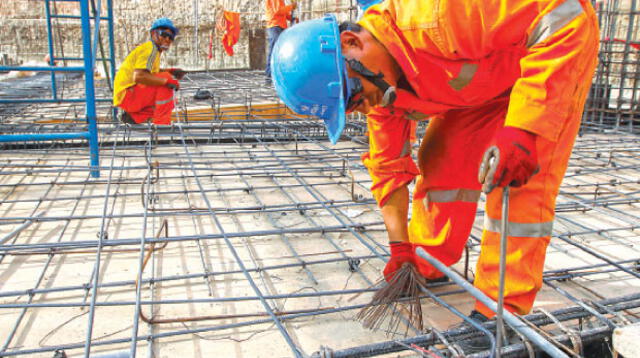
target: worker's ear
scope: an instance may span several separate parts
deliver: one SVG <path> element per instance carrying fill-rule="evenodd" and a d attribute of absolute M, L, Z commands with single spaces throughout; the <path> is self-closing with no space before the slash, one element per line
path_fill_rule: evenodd
<path fill-rule="evenodd" d="M 340 33 L 340 38 L 341 42 L 342 52 L 345 53 L 355 50 L 360 51 L 364 48 L 364 44 L 361 37 L 359 33 L 354 32 L 352 31 L 346 30 Z"/>

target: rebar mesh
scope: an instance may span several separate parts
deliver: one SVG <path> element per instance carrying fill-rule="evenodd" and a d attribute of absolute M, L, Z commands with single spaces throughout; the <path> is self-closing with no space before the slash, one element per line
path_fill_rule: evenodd
<path fill-rule="evenodd" d="M 114 119 L 108 101 L 98 106 L 101 178 L 90 177 L 86 144 L 80 141 L 3 143 L 0 167 L 0 274 L 0 356 L 51 356 L 62 349 L 70 355 L 122 352 L 152 356 L 223 356 L 306 356 L 363 357 L 419 348 L 441 356 L 452 356 L 456 343 L 474 333 L 448 329 L 457 319 L 450 309 L 469 310 L 474 301 L 455 285 L 444 283 L 432 288 L 422 301 L 427 332 L 407 326 L 411 338 L 387 337 L 386 332 L 365 330 L 353 317 L 370 300 L 388 254 L 387 239 L 380 213 L 369 191 L 371 180 L 359 157 L 367 148 L 365 119 L 352 116 L 342 139 L 335 147 L 329 144 L 321 121 L 292 114 L 279 101 L 259 71 L 220 71 L 190 73 L 179 92 L 175 123 L 171 127 L 124 126 Z M 569 348 L 582 347 L 581 356 L 599 356 L 593 345 L 605 342 L 613 327 L 638 321 L 640 264 L 637 233 L 640 228 L 640 142 L 638 129 L 638 54 L 632 44 L 638 32 L 636 2 L 606 2 L 599 6 L 603 39 L 599 65 L 584 120 L 558 199 L 552 240 L 548 250 L 543 287 L 529 321 Z M 0 124 L 4 133 L 72 131 L 85 127 L 81 103 L 0 105 Z M 0 82 L 1 98 L 51 91 L 38 76 Z M 472 280 L 484 213 L 479 210 L 468 246 L 468 256 L 454 267 Z M 69 77 L 64 95 L 70 98 L 82 92 Z M 527 347 L 518 344 L 506 347 L 525 356 Z M 193 99 L 198 90 L 210 91 L 210 99 Z M 109 92 L 103 82 L 97 98 L 108 100 Z M 620 17 L 633 26 L 621 26 Z"/>

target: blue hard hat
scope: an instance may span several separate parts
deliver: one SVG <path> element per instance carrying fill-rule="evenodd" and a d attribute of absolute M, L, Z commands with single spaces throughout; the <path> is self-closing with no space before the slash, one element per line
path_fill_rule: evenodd
<path fill-rule="evenodd" d="M 369 7 L 378 3 L 382 2 L 382 0 L 357 0 L 357 2 L 360 8 L 364 11 L 366 11 Z"/>
<path fill-rule="evenodd" d="M 323 119 L 330 139 L 333 144 L 337 142 L 345 125 L 345 98 L 349 98 L 350 94 L 349 86 L 344 86 L 347 75 L 345 64 L 341 51 L 339 27 L 334 15 L 329 14 L 321 18 L 302 22 L 284 31 L 279 37 L 273 49 L 271 60 L 272 78 L 277 93 L 284 103 L 296 113 L 317 116 Z"/>
<path fill-rule="evenodd" d="M 161 28 L 166 28 L 171 29 L 175 36 L 177 36 L 179 32 L 178 28 L 174 26 L 173 22 L 168 18 L 167 17 L 163 17 L 155 20 L 152 25 L 149 31 Z"/>

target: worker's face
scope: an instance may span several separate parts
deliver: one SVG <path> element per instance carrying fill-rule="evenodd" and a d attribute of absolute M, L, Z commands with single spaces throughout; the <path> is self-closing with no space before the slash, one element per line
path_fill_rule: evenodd
<path fill-rule="evenodd" d="M 154 42 L 158 47 L 160 51 L 164 51 L 168 50 L 171 45 L 174 41 L 175 35 L 172 30 L 168 29 L 158 29 L 152 31 L 152 38 Z"/>
<path fill-rule="evenodd" d="M 392 86 L 396 85 L 398 76 L 397 71 L 394 67 L 394 62 L 389 53 L 369 32 L 363 29 L 361 32 L 343 31 L 341 34 L 341 42 L 343 57 L 350 59 L 357 59 L 366 67 L 374 73 L 382 72 L 386 81 Z M 347 112 L 357 111 L 364 114 L 368 113 L 371 109 L 381 103 L 384 94 L 382 90 L 346 65 L 348 76 L 354 78 L 359 78 L 363 88 L 361 92 L 354 98 L 359 104 L 352 108 L 348 108 Z"/>

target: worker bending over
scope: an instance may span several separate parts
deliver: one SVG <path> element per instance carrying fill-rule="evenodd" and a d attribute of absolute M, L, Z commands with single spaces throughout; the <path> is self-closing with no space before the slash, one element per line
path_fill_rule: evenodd
<path fill-rule="evenodd" d="M 174 68 L 164 70 L 160 69 L 160 54 L 169 49 L 179 31 L 168 18 L 160 18 L 155 20 L 150 29 L 150 40 L 136 47 L 125 59 L 121 65 L 115 77 L 113 103 L 124 111 L 121 117 L 122 122 L 130 124 L 144 123 L 148 121 L 160 125 L 169 125 L 171 121 L 171 114 L 174 107 L 174 91 L 178 90 L 180 86 L 178 80 L 184 76 L 184 71 Z"/>
<path fill-rule="evenodd" d="M 332 15 L 302 23 L 282 33 L 273 53 L 273 77 L 276 90 L 283 101 L 297 113 L 315 115 L 324 119 L 330 140 L 336 143 L 345 125 L 345 112 L 356 111 L 367 114 L 370 147 L 362 159 L 373 181 L 371 190 L 381 209 L 390 242 L 391 257 L 383 271 L 388 280 L 404 262 L 412 262 L 423 276 L 431 281 L 444 275 L 414 253 L 419 245 L 447 266 L 459 261 L 473 224 L 481 187 L 478 181 L 478 169 L 484 152 L 492 145 L 500 149 L 497 170 L 491 184 L 496 188 L 488 194 L 480 254 L 476 268 L 474 285 L 493 299 L 497 299 L 502 187 L 512 185 L 508 229 L 508 249 L 506 261 L 505 309 L 520 314 L 528 313 L 541 286 L 546 249 L 551 236 L 556 198 L 580 124 L 582 113 L 597 61 L 599 31 L 594 11 L 588 0 L 486 1 L 462 0 L 388 0 L 369 8 L 358 24 L 338 24 Z M 411 156 L 411 121 L 429 118 L 430 122 L 419 149 L 417 167 Z M 494 312 L 477 302 L 472 316 L 484 320 L 494 316 Z M 409 195 L 407 186 L 416 178 L 410 222 L 407 226 Z"/>

